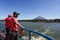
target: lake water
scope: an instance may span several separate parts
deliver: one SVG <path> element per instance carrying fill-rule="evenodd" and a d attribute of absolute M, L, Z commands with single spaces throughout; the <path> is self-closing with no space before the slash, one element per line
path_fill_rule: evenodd
<path fill-rule="evenodd" d="M 48 23 L 36 22 L 20 22 L 23 26 L 32 30 L 33 30 L 44 33 L 45 34 L 51 36 L 57 40 L 60 40 L 60 23 Z M 5 22 L 0 22 L 0 23 L 4 23 Z M 33 36 L 35 36 L 34 34 Z M 36 39 L 37 39 L 37 38 L 36 37 Z"/>
<path fill-rule="evenodd" d="M 60 23 L 48 23 L 36 22 L 20 22 L 23 26 L 31 29 L 36 31 L 41 32 L 50 36 L 54 37 L 56 40 L 60 40 Z"/>

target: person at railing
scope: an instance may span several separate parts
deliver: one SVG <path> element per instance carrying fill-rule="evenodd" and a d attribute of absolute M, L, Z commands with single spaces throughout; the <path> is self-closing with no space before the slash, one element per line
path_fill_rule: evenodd
<path fill-rule="evenodd" d="M 18 27 L 23 28 L 25 28 L 18 22 L 17 18 L 19 14 L 20 15 L 19 13 L 15 12 L 13 12 L 13 16 L 10 22 L 11 22 L 10 33 L 10 40 L 17 40 L 17 37 Z"/>
<path fill-rule="evenodd" d="M 12 17 L 12 15 L 10 13 L 6 19 L 5 17 L 5 21 L 6 29 L 6 40 L 9 40 L 10 30 L 10 21 Z"/>

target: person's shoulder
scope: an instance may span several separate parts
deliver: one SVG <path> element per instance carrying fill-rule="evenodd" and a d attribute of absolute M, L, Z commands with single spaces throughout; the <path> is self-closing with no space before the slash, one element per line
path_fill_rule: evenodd
<path fill-rule="evenodd" d="M 9 20 L 12 19 L 8 17 L 4 20 Z"/>
<path fill-rule="evenodd" d="M 14 20 L 17 20 L 15 19 L 17 18 L 13 17 Z"/>
<path fill-rule="evenodd" d="M 16 18 L 12 17 L 11 20 L 16 20 Z"/>
<path fill-rule="evenodd" d="M 5 20 L 9 19 L 7 18 L 9 17 L 5 18 Z"/>

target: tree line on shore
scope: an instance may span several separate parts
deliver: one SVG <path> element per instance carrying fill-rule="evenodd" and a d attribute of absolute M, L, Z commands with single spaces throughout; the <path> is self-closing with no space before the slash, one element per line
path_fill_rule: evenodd
<path fill-rule="evenodd" d="M 60 23 L 60 19 L 52 19 L 48 20 L 17 20 L 20 22 L 43 22 L 54 23 L 55 22 Z M 0 21 L 4 21 L 5 20 L 0 20 Z"/>
<path fill-rule="evenodd" d="M 53 22 L 51 23 L 56 22 L 60 23 L 60 19 L 51 19 L 49 20 L 19 20 L 19 22 L 49 22 L 47 23 Z"/>

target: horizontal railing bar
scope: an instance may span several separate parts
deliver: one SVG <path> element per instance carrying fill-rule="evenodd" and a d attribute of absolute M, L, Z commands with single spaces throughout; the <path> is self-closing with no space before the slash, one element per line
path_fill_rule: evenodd
<path fill-rule="evenodd" d="M 26 28 L 22 28 L 27 31 L 32 32 L 39 35 L 44 37 L 45 38 L 49 40 L 55 40 L 55 39 L 51 37 L 44 34 L 43 33 L 32 30 Z"/>

